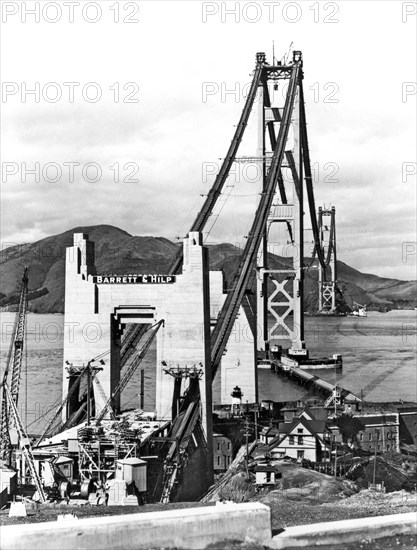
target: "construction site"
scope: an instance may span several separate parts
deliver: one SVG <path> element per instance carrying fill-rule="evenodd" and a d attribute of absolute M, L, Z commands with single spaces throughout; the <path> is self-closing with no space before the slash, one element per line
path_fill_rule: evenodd
<path fill-rule="evenodd" d="M 55 502 L 115 506 L 198 501 L 207 494 L 217 474 L 226 472 L 238 453 L 240 459 L 249 457 L 249 443 L 263 437 L 263 443 L 276 449 L 275 457 L 292 455 L 284 446 L 282 435 L 292 437 L 288 427 L 268 434 L 273 404 L 263 403 L 258 390 L 258 368 L 269 368 L 280 376 L 315 389 L 321 397 L 318 404 L 328 414 L 360 410 L 362 400 L 347 389 L 326 382 L 308 370 L 320 368 L 342 369 L 341 354 L 328 358 L 311 358 L 304 338 L 303 281 L 307 267 L 304 246 L 307 221 L 314 241 L 314 254 L 308 261 L 318 272 L 318 315 L 337 315 L 336 209 L 316 208 L 314 194 L 303 86 L 304 75 L 302 53 L 294 50 L 291 61 L 268 63 L 264 53 L 257 53 L 251 84 L 233 139 L 217 175 L 167 274 L 100 273 L 96 272 L 94 244 L 85 233 L 74 233 L 72 246 L 66 249 L 65 276 L 65 323 L 75 328 L 64 338 L 62 374 L 62 402 L 37 438 L 29 437 L 18 410 L 25 333 L 30 265 L 24 271 L 13 339 L 2 381 L 1 432 L 0 450 L 2 507 L 23 499 L 44 505 Z M 256 211 L 232 286 L 226 289 L 222 271 L 210 271 L 203 232 L 225 187 L 232 165 L 247 162 L 259 164 L 261 174 Z M 328 431 L 318 429 L 322 419 L 306 413 L 288 420 L 301 442 L 299 421 L 306 437 L 314 437 L 315 454 L 310 456 L 301 444 L 293 459 L 309 459 L 318 471 L 336 473 L 338 452 Z M 142 401 L 138 410 L 121 411 L 121 396 L 152 346 L 156 351 L 155 410 L 145 411 Z M 258 148 L 254 157 L 237 156 L 250 115 L 257 117 Z M 274 269 L 268 261 L 270 251 L 276 249 L 284 232 L 292 250 L 287 269 Z M 252 421 L 262 421 L 262 410 L 265 418 L 250 435 L 246 429 L 246 446 L 241 447 L 241 421 L 244 414 Z M 100 337 L 95 342 L 84 339 L 84 328 L 93 322 L 100 327 Z M 397 451 L 398 416 L 386 422 Z M 286 90 L 278 104 L 271 102 L 271 90 L 279 88 Z M 270 479 L 271 470 L 266 466 L 255 474 Z M 221 434 L 221 418 L 229 420 L 228 431 Z M 214 400 L 212 387 L 215 382 L 220 389 Z M 251 339 L 244 337 L 249 326 Z"/>

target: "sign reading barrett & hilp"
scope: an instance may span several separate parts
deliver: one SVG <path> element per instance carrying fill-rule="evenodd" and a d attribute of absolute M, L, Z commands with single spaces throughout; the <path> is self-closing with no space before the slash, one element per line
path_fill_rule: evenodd
<path fill-rule="evenodd" d="M 137 275 L 113 276 L 103 276 L 99 275 L 97 276 L 93 276 L 93 282 L 97 284 L 170 284 L 175 283 L 177 277 L 173 275 L 143 274 L 139 274 Z"/>

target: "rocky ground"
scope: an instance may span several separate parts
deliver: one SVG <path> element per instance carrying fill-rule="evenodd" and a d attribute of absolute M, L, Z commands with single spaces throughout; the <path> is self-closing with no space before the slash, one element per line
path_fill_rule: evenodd
<path fill-rule="evenodd" d="M 253 483 L 253 476 L 248 483 L 245 471 L 238 470 L 208 503 L 196 503 L 150 504 L 143 506 L 112 507 L 86 505 L 77 507 L 52 505 L 42 507 L 29 513 L 26 518 L 9 518 L 6 510 L 0 513 L 0 525 L 15 525 L 35 522 L 56 521 L 58 514 L 74 513 L 78 518 L 137 513 L 201 506 L 214 506 L 216 500 L 232 500 L 236 502 L 253 501 L 260 501 L 271 508 L 273 536 L 288 527 L 315 523 L 410 512 L 417 511 L 417 496 L 416 492 L 398 491 L 387 493 L 377 493 L 359 488 L 355 483 L 302 468 L 296 464 L 280 462 L 278 467 L 282 475 L 272 490 L 257 491 Z M 351 544 L 343 544 L 337 547 L 319 547 L 324 550 L 417 550 L 416 538 L 408 535 L 391 537 L 371 541 L 363 539 Z M 210 550 L 235 550 L 243 548 L 254 550 L 263 550 L 260 546 L 229 542 L 211 546 Z"/>

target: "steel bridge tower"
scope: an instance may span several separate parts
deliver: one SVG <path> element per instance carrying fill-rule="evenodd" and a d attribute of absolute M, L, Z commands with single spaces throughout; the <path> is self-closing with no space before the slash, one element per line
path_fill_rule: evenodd
<path fill-rule="evenodd" d="M 299 185 L 303 180 L 303 149 L 301 137 L 301 115 L 300 108 L 303 101 L 300 80 L 297 86 L 291 120 L 292 135 L 288 139 L 285 146 L 285 159 L 278 177 L 278 186 L 268 218 L 257 260 L 257 298 L 258 332 L 257 347 L 268 355 L 271 347 L 291 341 L 291 354 L 299 356 L 306 355 L 304 335 L 303 300 L 303 185 Z M 282 107 L 273 105 L 271 94 L 283 88 L 287 83 L 289 76 L 287 71 L 278 65 L 266 70 L 260 93 L 258 116 L 258 156 L 261 166 L 262 193 L 264 192 L 270 166 L 271 157 L 276 144 L 276 136 L 282 121 Z M 271 253 L 285 257 L 285 264 L 278 266 L 267 256 Z M 288 239 L 282 240 L 282 228 L 288 232 Z M 301 52 L 294 52 L 294 62 L 301 57 Z"/>
<path fill-rule="evenodd" d="M 321 247 L 324 252 L 326 259 L 326 265 L 324 269 L 319 263 L 319 306 L 318 310 L 319 314 L 330 315 L 336 313 L 336 280 L 337 282 L 336 248 L 335 206 L 330 210 L 319 207 L 318 214 L 318 221 Z"/>

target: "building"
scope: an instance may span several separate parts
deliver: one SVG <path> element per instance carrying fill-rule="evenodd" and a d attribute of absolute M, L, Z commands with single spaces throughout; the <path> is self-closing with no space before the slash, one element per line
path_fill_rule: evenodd
<path fill-rule="evenodd" d="M 275 481 L 277 476 L 276 468 L 268 464 L 259 464 L 254 468 L 255 476 L 255 484 L 258 486 L 271 485 L 275 485 Z"/>
<path fill-rule="evenodd" d="M 397 409 L 399 416 L 399 435 L 400 443 L 415 445 L 417 445 L 417 404 L 402 404 L 397 407 Z"/>
<path fill-rule="evenodd" d="M 306 404 L 302 401 L 298 401 L 292 406 L 287 406 L 281 409 L 281 412 L 284 416 L 284 422 L 290 422 L 301 415 L 304 415 L 307 419 L 322 420 L 326 420 L 328 415 L 327 409 L 322 406 L 319 406 Z"/>
<path fill-rule="evenodd" d="M 71 458 L 65 456 L 61 456 L 54 462 L 54 466 L 59 476 L 65 479 L 70 482 L 73 482 L 73 472 L 74 460 Z"/>
<path fill-rule="evenodd" d="M 230 465 L 232 461 L 233 452 L 231 440 L 227 437 L 221 434 L 213 434 L 213 463 L 214 471 L 218 473 L 226 471 Z"/>
<path fill-rule="evenodd" d="M 269 445 L 276 437 L 279 433 L 279 432 L 276 428 L 270 427 L 264 427 L 261 431 L 259 437 L 261 443 L 267 445 Z"/>
<path fill-rule="evenodd" d="M 7 504 L 7 499 L 12 497 L 16 494 L 17 488 L 17 471 L 14 469 L 5 465 L 0 467 L 0 493 Z"/>
<path fill-rule="evenodd" d="M 372 412 L 374 413 L 354 414 L 351 418 L 359 419 L 362 425 L 362 430 L 359 431 L 356 437 L 356 445 L 364 451 L 373 452 L 399 452 L 399 414 L 392 412 L 387 413 L 381 412 L 382 413 Z M 342 442 L 342 436 L 338 427 L 334 424 L 330 422 L 329 427 L 332 434 L 332 440 L 335 442 Z"/>
<path fill-rule="evenodd" d="M 322 462 L 330 459 L 331 444 L 330 435 L 326 427 L 326 422 L 322 420 L 316 420 L 312 418 L 307 418 L 307 414 L 302 414 L 290 422 L 279 423 L 279 434 L 270 444 L 270 451 L 273 458 L 280 458 L 287 456 L 300 460 L 306 459 L 315 462 Z"/>

